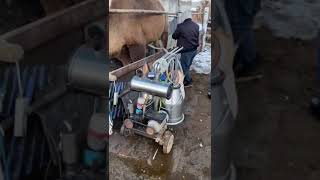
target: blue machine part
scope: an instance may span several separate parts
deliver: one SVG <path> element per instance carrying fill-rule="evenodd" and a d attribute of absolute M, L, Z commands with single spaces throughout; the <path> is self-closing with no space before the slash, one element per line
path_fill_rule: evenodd
<path fill-rule="evenodd" d="M 35 137 L 28 137 L 36 135 L 32 133 L 27 137 L 31 138 L 32 143 L 27 143 L 27 138 L 7 137 L 1 137 L 0 148 L 1 152 L 0 156 L 4 156 L 7 158 L 2 158 L 2 162 L 5 175 L 5 180 L 10 180 L 21 179 L 25 175 L 31 173 L 34 164 L 34 160 L 35 156 L 41 156 L 32 151 L 35 149 Z M 4 103 L 8 105 L 8 106 L 2 108 L 1 115 L 1 120 L 5 119 L 9 117 L 13 117 L 15 109 L 15 100 L 18 96 L 18 92 L 17 75 L 16 68 L 12 66 L 8 66 L 5 70 L 2 83 L 0 87 L 0 94 L 3 95 L 0 103 Z M 23 92 L 24 97 L 28 97 L 28 104 L 32 104 L 31 103 L 35 94 L 36 90 L 42 90 L 46 85 L 48 81 L 47 74 L 47 70 L 45 66 L 26 66 L 20 70 L 23 72 L 21 73 Z M 4 143 L 5 138 L 11 141 L 8 148 L 5 148 L 6 143 Z M 8 154 L 5 153 L 4 149 L 8 149 Z M 23 165 L 24 162 L 29 164 L 27 166 Z"/>
<path fill-rule="evenodd" d="M 118 95 L 122 93 L 126 87 L 126 84 L 123 82 L 112 82 L 111 84 L 110 82 L 109 95 L 109 114 L 112 118 L 112 120 L 114 120 L 122 117 L 124 112 L 124 108 L 123 104 L 118 101 L 119 102 L 115 105 L 113 104 L 114 100 L 115 94 L 119 94 Z"/>
<path fill-rule="evenodd" d="M 104 166 L 105 164 L 105 152 L 100 152 L 94 151 L 87 149 L 84 152 L 84 164 L 89 167 L 92 167 L 93 165 Z"/>
<path fill-rule="evenodd" d="M 160 81 L 165 82 L 167 78 L 165 72 L 161 74 L 160 77 Z"/>

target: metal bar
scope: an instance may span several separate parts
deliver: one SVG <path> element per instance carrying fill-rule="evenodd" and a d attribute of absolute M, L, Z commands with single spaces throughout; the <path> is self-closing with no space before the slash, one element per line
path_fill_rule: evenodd
<path fill-rule="evenodd" d="M 122 13 L 139 14 L 151 14 L 155 15 L 156 14 L 160 15 L 164 14 L 171 15 L 177 15 L 177 13 L 172 13 L 164 11 L 151 10 L 135 9 L 109 9 L 109 13 L 112 14 L 116 13 L 118 14 Z"/>
<path fill-rule="evenodd" d="M 154 136 L 150 135 L 149 136 L 146 132 L 133 128 L 132 131 L 136 134 L 149 138 L 154 139 Z"/>
<path fill-rule="evenodd" d="M 22 46 L 25 51 L 33 49 L 48 41 L 52 40 L 62 34 L 69 32 L 75 28 L 79 28 L 101 17 L 106 16 L 107 12 L 105 8 L 106 6 L 105 2 L 100 0 L 87 0 L 85 1 L 51 15 L 43 18 L 39 20 L 16 29 L 7 33 L 3 34 L 0 38 L 9 41 L 7 42 L 18 44 Z"/>
<path fill-rule="evenodd" d="M 41 108 L 42 108 L 47 105 L 51 103 L 62 96 L 67 92 L 67 87 L 65 85 L 61 85 L 63 86 L 57 88 L 49 93 L 46 94 L 33 103 L 31 105 L 28 109 L 28 113 L 30 113 Z"/>

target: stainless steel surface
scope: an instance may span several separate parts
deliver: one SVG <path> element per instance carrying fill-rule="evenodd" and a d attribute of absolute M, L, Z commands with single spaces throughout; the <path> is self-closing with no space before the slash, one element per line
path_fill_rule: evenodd
<path fill-rule="evenodd" d="M 107 70 L 107 64 L 106 55 L 103 51 L 99 52 L 93 50 L 93 49 L 82 46 L 75 53 L 71 60 L 69 67 L 68 77 L 68 81 L 72 87 L 76 88 L 92 93 L 102 96 L 106 96 L 108 79 Z"/>
<path fill-rule="evenodd" d="M 131 79 L 130 84 L 130 88 L 135 91 L 144 92 L 151 94 L 155 96 L 161 97 L 169 99 L 171 97 L 172 93 L 172 84 L 165 83 L 161 83 L 151 80 L 143 78 L 140 78 L 136 76 L 135 76 Z"/>
<path fill-rule="evenodd" d="M 184 120 L 183 107 L 184 98 L 183 97 L 179 86 L 174 88 L 173 89 L 172 95 L 170 99 L 165 101 L 165 107 L 168 112 L 169 116 L 168 125 L 175 125 L 179 124 Z"/>

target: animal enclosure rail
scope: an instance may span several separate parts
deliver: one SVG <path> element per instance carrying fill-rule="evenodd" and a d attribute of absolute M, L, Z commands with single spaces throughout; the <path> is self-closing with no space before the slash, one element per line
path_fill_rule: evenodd
<path fill-rule="evenodd" d="M 117 13 L 116 14 L 122 13 L 135 14 L 146 14 L 159 15 L 163 14 L 170 15 L 177 15 L 177 13 L 172 13 L 164 11 L 149 10 L 137 9 L 109 9 L 109 13 L 113 14 Z"/>
<path fill-rule="evenodd" d="M 149 64 L 151 64 L 159 58 L 165 54 L 165 52 L 163 51 L 159 51 L 159 52 L 155 54 L 148 57 L 142 59 L 133 63 L 122 67 L 113 71 L 109 72 L 109 81 L 115 81 L 119 78 L 131 72 L 136 70 L 137 69 L 142 67 L 145 63 L 146 62 Z"/>

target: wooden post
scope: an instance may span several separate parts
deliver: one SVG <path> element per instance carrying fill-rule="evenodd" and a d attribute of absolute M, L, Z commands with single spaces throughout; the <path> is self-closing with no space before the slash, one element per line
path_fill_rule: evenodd
<path fill-rule="evenodd" d="M 203 17 L 203 23 L 202 25 L 203 31 L 202 44 L 201 51 L 204 51 L 205 46 L 206 42 L 206 35 L 208 24 L 209 15 L 208 17 L 209 13 L 209 7 L 205 7 Z"/>

